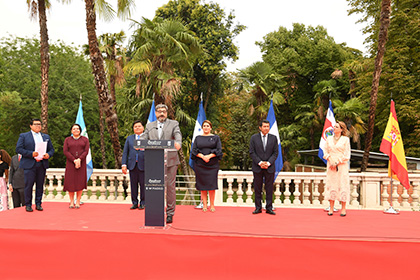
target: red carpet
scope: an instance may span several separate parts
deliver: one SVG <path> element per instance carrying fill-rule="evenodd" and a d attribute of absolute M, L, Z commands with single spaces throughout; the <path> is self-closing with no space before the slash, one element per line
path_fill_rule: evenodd
<path fill-rule="evenodd" d="M 163 229 L 144 229 L 144 211 L 129 210 L 129 204 L 85 204 L 79 210 L 68 209 L 66 203 L 43 203 L 45 211 L 41 212 L 26 213 L 23 208 L 0 212 L 0 279 L 127 279 L 131 278 L 150 279 L 253 279 L 258 278 L 285 279 L 323 279 L 334 277 L 345 279 L 411 279 L 418 274 L 417 261 L 420 251 L 419 212 L 403 212 L 399 215 L 386 215 L 379 211 L 350 210 L 345 218 L 336 214 L 330 218 L 323 210 L 279 208 L 275 217 L 266 214 L 252 215 L 252 208 L 230 207 L 218 207 L 216 213 L 204 213 L 189 206 L 177 206 L 173 225 Z"/>

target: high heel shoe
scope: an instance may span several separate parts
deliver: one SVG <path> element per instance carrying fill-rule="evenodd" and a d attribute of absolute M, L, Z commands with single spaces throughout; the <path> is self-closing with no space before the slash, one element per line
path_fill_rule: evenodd
<path fill-rule="evenodd" d="M 70 204 L 69 208 L 72 209 L 75 207 L 71 205 Z"/>
<path fill-rule="evenodd" d="M 215 208 L 211 208 L 210 211 L 214 213 L 216 210 Z"/>
<path fill-rule="evenodd" d="M 205 208 L 203 207 L 202 211 L 205 212 L 207 212 L 207 208 Z"/>
<path fill-rule="evenodd" d="M 341 213 L 340 215 L 341 217 L 345 217 L 346 216 L 346 212 L 345 214 Z"/>
<path fill-rule="evenodd" d="M 332 216 L 334 214 L 329 212 L 328 213 L 327 212 L 328 216 Z"/>

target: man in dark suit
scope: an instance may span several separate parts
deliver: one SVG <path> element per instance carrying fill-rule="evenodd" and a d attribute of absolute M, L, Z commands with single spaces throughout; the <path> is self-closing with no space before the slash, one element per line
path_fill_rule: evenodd
<path fill-rule="evenodd" d="M 250 144 L 250 155 L 252 159 L 253 182 L 255 194 L 255 205 L 256 207 L 252 214 L 258 214 L 262 212 L 262 186 L 264 181 L 266 194 L 266 213 L 268 214 L 275 215 L 272 204 L 273 196 L 273 188 L 275 168 L 275 161 L 279 153 L 277 137 L 271 134 L 268 134 L 270 127 L 269 121 L 264 119 L 265 120 L 260 121 L 259 126 L 260 133 L 255 134 L 251 137 Z"/>
<path fill-rule="evenodd" d="M 25 205 L 24 200 L 24 171 L 23 169 L 19 167 L 20 161 L 22 156 L 19 154 L 12 156 L 11 163 L 9 173 L 9 190 L 12 194 L 13 204 L 14 208 L 20 207 Z"/>
<path fill-rule="evenodd" d="M 54 149 L 49 135 L 41 133 L 41 121 L 38 119 L 32 119 L 30 125 L 31 131 L 20 134 L 16 147 L 16 153 L 21 154 L 22 156 L 19 167 L 24 169 L 24 176 L 25 186 L 24 190 L 26 210 L 28 212 L 32 212 L 32 191 L 34 183 L 36 184 L 35 200 L 36 210 L 43 211 L 42 204 L 43 187 L 45 179 L 46 170 L 49 166 L 48 160 L 54 153 Z M 36 145 L 41 146 L 37 143 L 41 143 L 46 141 L 46 152 L 41 156 L 36 150 Z"/>
<path fill-rule="evenodd" d="M 163 104 L 158 104 L 155 109 L 157 120 L 146 125 L 145 131 L 140 138 L 147 140 L 175 140 L 175 149 L 165 149 L 165 156 L 166 160 L 165 165 L 165 181 L 166 201 L 167 205 L 166 212 L 167 216 L 166 223 L 172 223 L 175 210 L 176 200 L 176 191 L 175 186 L 176 174 L 179 162 L 178 151 L 181 147 L 182 143 L 182 135 L 177 121 L 168 119 L 167 114 L 168 107 Z"/>
<path fill-rule="evenodd" d="M 129 173 L 130 179 L 131 193 L 132 205 L 130 209 L 133 210 L 139 208 L 140 210 L 145 208 L 145 196 L 144 173 L 144 149 L 134 148 L 135 143 L 136 139 L 140 139 L 140 135 L 144 132 L 144 128 L 141 122 L 138 120 L 133 122 L 133 128 L 134 134 L 127 137 L 124 147 L 122 159 L 122 172 L 127 175 L 127 169 L 131 171 Z M 138 192 L 139 186 L 140 184 L 140 202 L 138 196 Z"/>

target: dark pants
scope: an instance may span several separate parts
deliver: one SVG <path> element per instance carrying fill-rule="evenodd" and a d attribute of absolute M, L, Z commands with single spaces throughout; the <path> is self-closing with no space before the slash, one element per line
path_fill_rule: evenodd
<path fill-rule="evenodd" d="M 137 205 L 139 204 L 145 205 L 145 194 L 144 175 L 144 171 L 138 170 L 137 163 L 132 171 L 131 169 L 129 173 L 130 177 L 131 195 L 132 203 L 133 205 Z M 140 186 L 140 204 L 139 202 L 138 196 L 139 184 Z"/>
<path fill-rule="evenodd" d="M 24 188 L 17 188 L 19 189 L 13 188 L 12 196 L 13 202 L 13 207 L 16 208 L 23 206 L 25 206 L 25 203 Z"/>
<path fill-rule="evenodd" d="M 45 178 L 46 170 L 44 167 L 42 162 L 36 162 L 34 166 L 30 169 L 25 169 L 24 172 L 25 190 L 24 188 L 25 200 L 25 206 L 32 206 L 32 191 L 34 183 L 36 184 L 35 199 L 35 205 L 41 205 L 42 201 L 43 189 Z"/>
<path fill-rule="evenodd" d="M 270 173 L 265 169 L 258 173 L 254 172 L 253 173 L 254 178 L 253 182 L 255 195 L 255 205 L 256 209 L 262 209 L 262 189 L 263 181 L 265 185 L 266 199 L 266 210 L 272 210 L 273 193 L 274 173 Z"/>

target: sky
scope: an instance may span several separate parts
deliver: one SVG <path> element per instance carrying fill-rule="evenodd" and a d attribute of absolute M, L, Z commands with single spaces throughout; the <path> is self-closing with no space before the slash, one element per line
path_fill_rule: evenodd
<path fill-rule="evenodd" d="M 255 41 L 262 41 L 264 36 L 270 32 L 277 31 L 280 26 L 285 27 L 290 30 L 293 23 L 300 23 L 314 27 L 320 25 L 326 28 L 329 35 L 333 37 L 336 43 L 345 43 L 350 47 L 366 52 L 366 48 L 363 44 L 365 37 L 362 32 L 363 25 L 355 23 L 360 18 L 356 15 L 348 16 L 348 6 L 346 0 L 261 0 L 257 1 L 245 0 L 212 0 L 221 6 L 227 13 L 233 10 L 235 17 L 235 22 L 247 26 L 246 30 L 242 32 L 235 38 L 234 42 L 239 48 L 239 59 L 234 63 L 227 61 L 227 70 L 232 71 L 245 68 L 262 59 L 260 48 L 255 45 Z M 62 4 L 57 0 L 50 0 L 52 6 L 47 15 L 47 26 L 49 34 L 50 44 L 60 40 L 68 44 L 80 45 L 87 44 L 87 35 L 85 21 L 85 11 L 84 0 L 72 0 L 72 4 Z M 30 20 L 26 0 L 0 0 L 0 38 L 7 37 L 11 35 L 19 37 L 39 38 L 39 25 L 38 20 Z M 135 0 L 136 7 L 131 16 L 133 20 L 140 21 L 142 17 L 153 19 L 156 9 L 169 2 L 166 0 Z M 97 36 L 106 33 L 116 33 L 123 30 L 129 37 L 133 33 L 130 20 L 122 21 L 116 18 L 110 22 L 97 19 Z M 118 2 L 115 0 L 107 1 L 112 4 Z M 211 1 L 205 0 L 206 4 Z"/>

